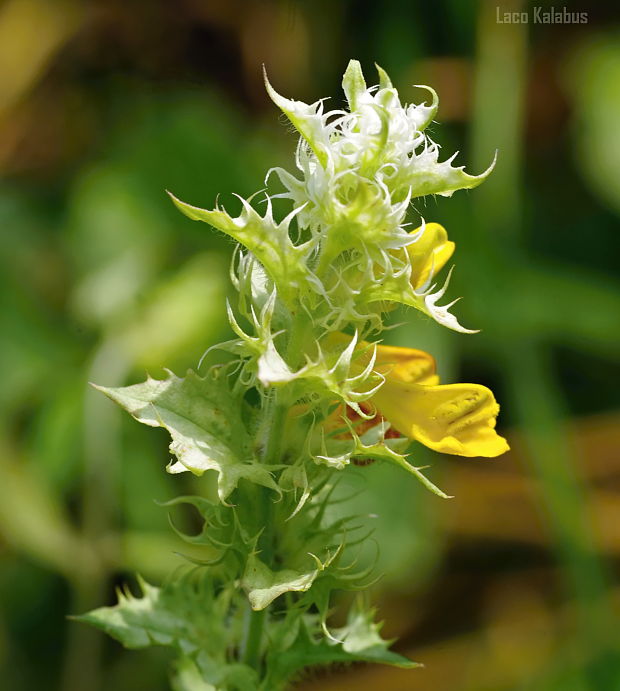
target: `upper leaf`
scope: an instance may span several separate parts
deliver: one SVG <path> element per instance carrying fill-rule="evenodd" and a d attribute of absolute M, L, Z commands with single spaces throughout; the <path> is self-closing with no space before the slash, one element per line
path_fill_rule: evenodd
<path fill-rule="evenodd" d="M 413 153 L 411 159 L 403 167 L 402 172 L 395 177 L 402 189 L 410 189 L 412 198 L 434 194 L 449 197 L 457 190 L 474 188 L 481 184 L 490 174 L 495 167 L 496 157 L 485 171 L 478 175 L 471 175 L 465 172 L 464 166 L 453 167 L 452 163 L 458 152 L 447 160 L 442 162 L 438 160 L 439 147 L 428 139 L 426 144 L 420 153 Z"/>
<path fill-rule="evenodd" d="M 343 77 L 342 86 L 346 96 L 351 111 L 357 110 L 359 96 L 365 92 L 367 88 L 366 84 L 359 61 L 351 59 Z"/>
<path fill-rule="evenodd" d="M 328 162 L 329 140 L 329 131 L 325 126 L 326 117 L 323 113 L 322 101 L 310 105 L 303 102 L 285 98 L 275 91 L 268 80 L 265 70 L 264 75 L 265 87 L 272 101 L 278 106 L 304 138 L 313 151 L 320 163 L 325 167 Z"/>
<path fill-rule="evenodd" d="M 263 217 L 244 199 L 240 197 L 243 209 L 238 217 L 232 217 L 223 209 L 206 210 L 183 202 L 170 193 L 169 194 L 173 202 L 181 212 L 191 219 L 205 222 L 225 233 L 250 250 L 261 263 L 278 288 L 278 292 L 285 301 L 289 301 L 298 295 L 309 273 L 305 261 L 307 247 L 294 245 L 289 236 L 289 227 L 292 220 L 299 212 L 299 207 L 278 223 L 272 216 L 271 201 L 267 197 L 267 211 Z"/>

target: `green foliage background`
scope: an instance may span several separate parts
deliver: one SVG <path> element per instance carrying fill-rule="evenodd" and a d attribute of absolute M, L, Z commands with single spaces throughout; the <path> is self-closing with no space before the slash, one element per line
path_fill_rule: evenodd
<path fill-rule="evenodd" d="M 167 657 L 162 651 L 129 653 L 65 617 L 113 601 L 113 587 L 138 572 L 155 582 L 183 563 L 175 552 L 186 550 L 169 529 L 167 511 L 156 504 L 183 493 L 212 491 L 208 480 L 165 475 L 167 435 L 141 428 L 86 384 L 90 380 L 113 387 L 161 374 L 162 365 L 179 373 L 195 365 L 206 347 L 229 336 L 223 307 L 232 245 L 221 236 L 178 215 L 163 190 L 208 207 L 218 194 L 233 209 L 231 190 L 247 196 L 262 186 L 265 169 L 288 161 L 296 144 L 262 90 L 260 64 L 264 63 L 277 90 L 293 98 L 341 100 L 339 77 L 350 56 L 359 58 L 368 73 L 374 60 L 388 69 L 404 100 L 416 99 L 411 83 L 430 83 L 440 93 L 440 143 L 477 174 L 499 149 L 498 169 L 482 188 L 447 199 L 430 199 L 417 209 L 428 220 L 443 223 L 457 246 L 453 294 L 466 296 L 458 310 L 462 324 L 484 329 L 477 337 L 449 333 L 409 312 L 396 315 L 392 343 L 431 350 L 445 378 L 489 384 L 503 404 L 501 422 L 516 449 L 511 458 L 487 461 L 433 459 L 432 478 L 452 495 L 458 464 L 491 464 L 513 470 L 506 482 L 531 487 L 531 502 L 498 512 L 498 522 L 540 517 L 534 534 L 452 535 L 442 516 L 453 509 L 388 467 L 363 467 L 351 482 L 368 490 L 354 500 L 359 511 L 374 514 L 384 580 L 375 589 L 389 624 L 415 658 L 442 670 L 445 687 L 412 670 L 406 688 L 596 690 L 620 687 L 614 566 L 620 555 L 616 484 L 620 466 L 617 406 L 620 298 L 615 245 L 620 207 L 620 35 L 612 5 L 567 3 L 568 10 L 589 12 L 587 25 L 498 25 L 494 3 L 478 2 L 219 2 L 93 2 L 9 0 L 0 5 L 0 436 L 0 680 L 10 691 L 167 688 Z M 586 420 L 611 420 L 595 446 L 576 445 L 571 441 Z M 466 517 L 491 500 L 474 483 L 465 498 L 451 500 Z M 449 677 L 464 631 L 475 659 L 465 674 Z M 547 643 L 535 651 L 517 637 L 531 625 Z M 494 609 L 509 612 L 505 644 L 493 622 Z M 533 621 L 524 628 L 514 614 L 533 601 Z M 321 688 L 347 688 L 347 677 L 320 678 Z M 191 530 L 196 516 L 174 512 L 175 522 Z M 385 677 L 382 688 L 402 688 L 402 677 Z"/>

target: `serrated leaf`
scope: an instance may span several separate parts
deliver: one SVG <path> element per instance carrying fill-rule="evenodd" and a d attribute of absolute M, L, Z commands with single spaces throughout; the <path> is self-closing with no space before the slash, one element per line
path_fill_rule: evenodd
<path fill-rule="evenodd" d="M 438 162 L 438 150 L 436 145 L 431 145 L 419 154 L 414 154 L 407 168 L 403 170 L 399 177 L 399 181 L 405 188 L 410 188 L 412 198 L 435 194 L 442 196 L 450 197 L 455 191 L 463 189 L 473 189 L 485 181 L 494 168 L 496 161 L 495 157 L 487 170 L 479 175 L 471 175 L 465 172 L 463 166 L 453 167 L 452 162 L 456 154 L 446 161 Z"/>
<path fill-rule="evenodd" d="M 342 641 L 342 651 L 365 661 L 382 663 L 407 668 L 419 667 L 419 664 L 389 650 L 390 641 L 383 640 L 379 633 L 381 626 L 373 621 L 374 610 L 364 610 L 357 604 L 350 611 L 346 626 L 334 632 L 334 637 Z"/>
<path fill-rule="evenodd" d="M 467 329 L 461 325 L 455 315 L 450 312 L 451 307 L 457 302 L 458 298 L 445 305 L 437 305 L 438 301 L 442 299 L 447 289 L 451 276 L 451 270 L 442 287 L 436 290 L 435 284 L 422 291 L 423 286 L 418 291 L 411 285 L 409 277 L 404 274 L 393 277 L 388 277 L 379 282 L 372 284 L 364 293 L 364 299 L 368 302 L 395 302 L 413 307 L 432 318 L 438 323 L 457 332 L 470 334 L 477 333 L 477 330 Z"/>
<path fill-rule="evenodd" d="M 299 670 L 307 667 L 328 665 L 336 663 L 370 662 L 411 669 L 421 665 L 387 649 L 390 643 L 384 641 L 370 628 L 366 620 L 353 623 L 356 628 L 349 631 L 345 636 L 344 643 L 337 643 L 324 638 L 316 639 L 311 635 L 305 622 L 301 622 L 298 635 L 293 644 L 286 650 L 271 654 L 267 660 L 267 677 L 266 688 L 279 688 L 280 684 L 294 676 Z"/>
<path fill-rule="evenodd" d="M 92 625 L 104 631 L 128 648 L 135 649 L 156 645 L 173 646 L 187 655 L 203 650 L 218 654 L 226 637 L 226 632 L 211 584 L 206 578 L 192 578 L 190 574 L 178 580 L 172 581 L 161 588 L 155 587 L 138 577 L 141 597 L 136 597 L 127 589 L 118 592 L 118 604 L 112 607 L 103 607 L 74 618 L 78 621 Z"/>
<path fill-rule="evenodd" d="M 264 72 L 264 80 L 266 89 L 271 99 L 283 112 L 312 149 L 321 164 L 326 167 L 329 157 L 329 140 L 328 129 L 325 125 L 321 100 L 313 104 L 308 104 L 281 96 L 272 86 L 267 78 L 266 72 Z"/>
<path fill-rule="evenodd" d="M 218 496 L 223 503 L 242 478 L 278 491 L 277 486 L 266 467 L 253 461 L 250 450 L 250 441 L 240 415 L 240 402 L 230 392 L 226 379 L 208 376 L 203 378 L 190 370 L 185 378 L 179 378 L 170 372 L 167 379 L 161 381 L 150 378 L 144 383 L 120 388 L 96 387 L 126 410 L 138 421 L 153 427 L 163 427 L 170 432 L 172 439 L 170 449 L 179 462 L 169 467 L 169 472 L 175 473 L 188 470 L 199 476 L 207 470 L 215 470 L 218 474 Z"/>
<path fill-rule="evenodd" d="M 177 208 L 190 219 L 204 222 L 225 233 L 249 250 L 258 259 L 278 288 L 278 293 L 285 301 L 294 299 L 306 281 L 308 274 L 305 258 L 307 248 L 303 246 L 295 246 L 289 236 L 289 224 L 301 209 L 295 209 L 278 223 L 272 218 L 271 201 L 267 197 L 267 211 L 263 217 L 243 198 L 239 197 L 243 208 L 239 216 L 233 218 L 223 209 L 208 210 L 185 203 L 168 191 L 171 199 Z"/>
<path fill-rule="evenodd" d="M 142 648 L 153 645 L 171 646 L 181 654 L 175 685 L 178 691 L 220 689 L 224 688 L 236 691 L 251 691 L 258 687 L 255 671 L 243 664 L 229 664 L 227 655 L 229 646 L 234 641 L 234 633 L 229 620 L 230 598 L 226 589 L 216 594 L 213 583 L 205 572 L 191 571 L 159 588 L 152 586 L 138 577 L 141 597 L 135 597 L 127 590 L 118 593 L 118 605 L 111 607 L 104 607 L 74 618 L 78 621 L 92 625 L 110 635 L 128 648 Z"/>

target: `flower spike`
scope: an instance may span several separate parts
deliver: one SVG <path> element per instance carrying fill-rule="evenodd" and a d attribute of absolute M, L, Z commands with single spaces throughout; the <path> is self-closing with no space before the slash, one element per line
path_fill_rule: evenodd
<path fill-rule="evenodd" d="M 399 304 L 411 306 L 444 327 L 470 334 L 449 311 L 458 299 L 444 302 L 453 268 L 439 277 L 456 250 L 444 227 L 431 221 L 412 222 L 412 201 L 431 193 L 448 197 L 458 190 L 474 188 L 488 176 L 495 162 L 479 176 L 454 165 L 456 154 L 440 161 L 440 147 L 426 133 L 438 110 L 438 93 L 426 86 L 426 102 L 406 105 L 384 69 L 377 65 L 378 85 L 368 85 L 359 62 L 351 59 L 342 80 L 347 109 L 329 110 L 324 98 L 308 104 L 281 96 L 264 76 L 267 93 L 299 133 L 292 173 L 282 168 L 269 169 L 264 181 L 279 186 L 239 200 L 239 213 L 233 216 L 216 200 L 214 209 L 203 209 L 169 196 L 186 217 L 209 224 L 237 243 L 229 272 L 238 299 L 225 301 L 232 338 L 207 349 L 200 361 L 214 348 L 226 354 L 201 377 L 193 371 L 120 388 L 99 388 L 143 425 L 164 428 L 171 437 L 168 473 L 211 474 L 209 497 L 180 497 L 167 505 L 190 504 L 203 520 L 200 533 L 189 536 L 172 526 L 180 538 L 206 553 L 186 558 L 197 568 L 156 588 L 140 580 L 140 598 L 123 589 L 114 608 L 101 608 L 81 618 L 135 648 L 160 643 L 174 647 L 180 658 L 175 688 L 284 690 L 305 666 L 366 661 L 411 668 L 416 664 L 390 650 L 371 611 L 359 600 L 340 629 L 328 622 L 333 590 L 360 591 L 372 584 L 374 564 L 356 565 L 373 531 L 366 521 L 375 509 L 369 505 L 360 516 L 343 513 L 341 505 L 351 498 L 335 492 L 341 478 L 372 463 L 385 463 L 402 470 L 440 498 L 449 498 L 416 462 L 416 443 L 438 452 L 465 457 L 496 457 L 508 449 L 508 442 L 495 430 L 499 407 L 490 389 L 471 383 L 441 384 L 433 357 L 422 350 L 385 345 L 381 333 L 391 328 L 384 316 Z M 274 198 L 290 205 L 281 216 Z"/>

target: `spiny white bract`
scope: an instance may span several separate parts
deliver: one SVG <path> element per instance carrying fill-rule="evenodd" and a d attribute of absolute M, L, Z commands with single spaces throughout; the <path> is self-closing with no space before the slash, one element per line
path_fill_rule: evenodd
<path fill-rule="evenodd" d="M 180 209 L 192 219 L 205 221 L 238 241 L 262 264 L 268 280 L 261 290 L 269 294 L 275 289 L 280 300 L 293 310 L 300 304 L 317 324 L 330 331 L 352 323 L 362 335 L 381 323 L 381 312 L 386 303 L 397 302 L 415 307 L 448 328 L 468 333 L 448 310 L 452 305 L 437 306 L 447 287 L 434 284 L 434 275 L 440 266 L 432 268 L 421 286 L 411 264 L 417 244 L 424 234 L 424 220 L 420 229 L 411 233 L 406 218 L 412 199 L 431 194 L 450 196 L 455 190 L 474 188 L 488 176 L 494 163 L 482 174 L 475 177 L 452 165 L 453 157 L 439 162 L 439 148 L 424 131 L 437 112 L 438 95 L 426 86 L 432 97 L 431 104 L 403 105 L 387 74 L 379 67 L 379 85 L 367 88 L 359 63 L 352 60 L 344 74 L 343 86 L 350 110 L 325 110 L 323 101 L 309 104 L 284 98 L 276 92 L 264 76 L 268 93 L 301 135 L 296 154 L 297 176 L 279 167 L 269 170 L 267 180 L 275 173 L 287 191 L 266 197 L 267 209 L 263 216 L 244 199 L 240 216 L 232 217 L 224 209 L 204 210 L 172 198 Z M 294 210 L 282 221 L 273 220 L 271 198 L 291 199 Z M 301 242 L 294 243 L 290 226 L 294 219 Z"/>

